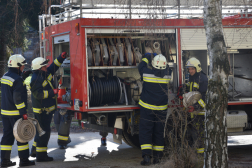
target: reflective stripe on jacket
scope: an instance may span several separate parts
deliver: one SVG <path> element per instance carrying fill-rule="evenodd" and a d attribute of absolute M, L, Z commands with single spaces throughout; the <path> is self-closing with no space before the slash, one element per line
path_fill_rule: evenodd
<path fill-rule="evenodd" d="M 154 68 L 150 70 L 147 66 L 148 62 L 150 62 L 151 57 L 147 57 L 142 59 L 141 63 L 139 63 L 138 68 L 140 74 L 143 81 L 143 87 L 142 92 L 140 98 L 139 105 L 145 108 L 155 110 L 164 110 L 167 108 L 168 98 L 168 94 L 167 96 L 168 90 L 168 84 L 171 77 L 170 77 L 169 73 L 169 69 L 167 66 L 167 69 L 163 70 L 159 70 Z"/>
<path fill-rule="evenodd" d="M 19 74 L 20 73 L 18 69 L 16 68 L 9 68 L 9 71 L 2 76 L 1 81 L 1 92 L 2 96 L 1 103 L 1 115 L 5 117 L 16 117 L 27 113 L 27 91 L 26 86 L 24 83 L 24 81 Z"/>
<path fill-rule="evenodd" d="M 50 65 L 47 69 L 47 72 L 39 70 L 34 71 L 33 75 L 32 76 L 30 85 L 32 94 L 31 96 L 32 100 L 32 106 L 35 113 L 39 113 L 44 110 L 44 111 L 55 110 L 57 108 L 56 105 L 56 101 L 55 96 L 53 90 L 55 88 L 54 83 L 53 77 L 54 73 L 58 70 L 64 60 L 61 56 L 60 54 Z M 52 110 L 52 106 L 53 107 L 55 108 Z"/>
<path fill-rule="evenodd" d="M 186 85 L 187 87 L 187 91 L 191 92 L 192 91 L 199 91 L 201 93 L 202 97 L 196 104 L 198 104 L 203 108 L 205 108 L 206 104 L 205 103 L 205 95 L 207 91 L 208 81 L 208 79 L 206 75 L 202 72 L 202 71 L 198 73 L 194 73 L 196 74 L 192 76 L 189 76 L 189 81 Z"/>

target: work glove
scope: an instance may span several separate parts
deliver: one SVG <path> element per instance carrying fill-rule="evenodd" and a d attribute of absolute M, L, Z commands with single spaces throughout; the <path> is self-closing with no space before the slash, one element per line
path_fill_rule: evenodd
<path fill-rule="evenodd" d="M 23 114 L 25 115 L 22 115 L 22 119 L 25 120 L 29 119 L 28 118 L 27 114 Z"/>
<path fill-rule="evenodd" d="M 192 112 L 195 111 L 194 106 L 189 106 L 188 108 L 188 112 Z"/>
<path fill-rule="evenodd" d="M 67 57 L 67 53 L 66 52 L 62 52 L 61 57 L 65 59 Z"/>
<path fill-rule="evenodd" d="M 53 89 L 53 92 L 55 96 L 52 98 L 56 99 L 58 96 L 58 89 Z"/>
<path fill-rule="evenodd" d="M 23 71 L 22 75 L 21 75 L 23 80 L 25 80 L 32 72 L 32 70 L 26 70 L 28 71 Z"/>
<path fill-rule="evenodd" d="M 58 94 L 58 89 L 53 89 L 54 94 Z"/>
<path fill-rule="evenodd" d="M 58 92 L 58 89 L 51 89 L 49 92 L 49 96 L 47 97 L 57 98 L 58 94 L 57 96 Z"/>
<path fill-rule="evenodd" d="M 147 58 L 150 63 L 151 60 L 151 55 L 153 55 L 153 57 L 157 55 L 156 53 L 145 53 L 143 57 L 143 58 Z"/>
<path fill-rule="evenodd" d="M 178 88 L 177 95 L 178 98 L 182 100 L 183 99 L 184 89 L 185 86 L 181 84 Z"/>

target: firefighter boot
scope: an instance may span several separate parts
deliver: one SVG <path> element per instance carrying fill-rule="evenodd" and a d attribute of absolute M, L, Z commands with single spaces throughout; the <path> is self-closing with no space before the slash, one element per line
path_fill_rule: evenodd
<path fill-rule="evenodd" d="M 9 161 L 11 160 L 9 159 L 2 159 L 1 162 L 1 167 L 6 167 L 15 166 L 16 164 L 16 162 Z"/>
<path fill-rule="evenodd" d="M 106 137 L 102 137 L 101 140 L 101 144 L 102 146 L 106 146 Z"/>
<path fill-rule="evenodd" d="M 32 157 L 36 157 L 36 147 L 32 146 L 31 152 L 30 155 Z"/>
<path fill-rule="evenodd" d="M 53 161 L 53 157 L 49 157 L 47 154 L 45 157 L 41 158 L 37 158 L 36 161 L 39 162 L 44 162 Z"/>
<path fill-rule="evenodd" d="M 21 167 L 26 166 L 30 166 L 35 165 L 35 162 L 34 161 L 30 161 L 28 158 L 24 159 L 21 159 L 20 157 L 20 161 L 19 166 Z"/>
<path fill-rule="evenodd" d="M 142 160 L 140 164 L 144 166 L 149 166 L 151 163 L 151 157 L 149 155 L 145 155 L 143 159 L 143 162 Z"/>
<path fill-rule="evenodd" d="M 153 164 L 156 164 L 160 163 L 160 159 L 157 157 L 153 159 Z"/>

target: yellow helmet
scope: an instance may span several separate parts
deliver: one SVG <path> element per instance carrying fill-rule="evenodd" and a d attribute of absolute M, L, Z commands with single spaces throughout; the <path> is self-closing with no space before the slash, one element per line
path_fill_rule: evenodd
<path fill-rule="evenodd" d="M 161 54 L 158 54 L 160 55 L 156 55 L 153 59 L 152 62 L 152 66 L 157 69 L 166 69 L 167 65 L 167 62 L 165 57 Z"/>
<path fill-rule="evenodd" d="M 11 56 L 10 57 L 8 61 L 8 67 L 14 67 L 12 68 L 17 67 L 21 67 L 23 65 L 27 64 L 25 58 L 20 54 L 16 54 Z"/>
<path fill-rule="evenodd" d="M 194 57 L 191 58 L 187 61 L 185 66 L 187 67 L 185 68 L 194 67 L 196 68 L 196 72 L 200 72 L 202 70 L 200 61 Z"/>

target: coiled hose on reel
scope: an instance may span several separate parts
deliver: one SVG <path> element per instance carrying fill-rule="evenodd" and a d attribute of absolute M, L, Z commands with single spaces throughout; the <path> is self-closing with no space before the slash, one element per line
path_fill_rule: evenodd
<path fill-rule="evenodd" d="M 122 93 L 121 83 L 118 77 L 115 76 L 107 78 L 100 78 L 96 76 L 89 78 L 89 94 L 90 106 L 99 106 L 103 104 L 108 104 L 112 103 L 117 102 L 120 100 Z"/>
<path fill-rule="evenodd" d="M 27 120 L 24 120 L 21 118 L 16 121 L 13 128 L 13 133 L 16 140 L 22 143 L 25 143 L 30 141 L 34 138 L 36 134 L 36 130 L 35 126 L 36 126 L 39 134 L 39 136 L 41 136 L 45 134 L 45 131 L 43 131 L 39 124 L 37 120 L 29 117 L 28 118 Z"/>

